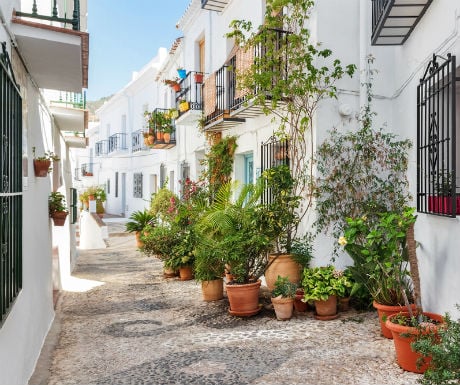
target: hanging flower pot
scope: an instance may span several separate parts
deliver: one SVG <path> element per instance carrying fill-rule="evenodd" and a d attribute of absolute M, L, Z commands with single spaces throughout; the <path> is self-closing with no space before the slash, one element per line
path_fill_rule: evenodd
<path fill-rule="evenodd" d="M 195 73 L 194 75 L 195 83 L 201 84 L 202 82 L 203 84 L 203 73 Z"/>
<path fill-rule="evenodd" d="M 52 219 L 55 226 L 64 226 L 68 212 L 64 211 L 55 211 L 51 216 Z"/>
<path fill-rule="evenodd" d="M 179 114 L 179 111 L 176 109 L 174 108 L 170 110 L 170 118 L 173 119 L 174 119 L 178 118 Z"/>
<path fill-rule="evenodd" d="M 190 109 L 189 102 L 188 102 L 184 100 L 179 103 L 179 109 L 181 112 L 185 112 L 189 110 Z"/>
<path fill-rule="evenodd" d="M 51 161 L 49 160 L 42 160 L 34 159 L 33 163 L 34 167 L 35 176 L 40 177 L 46 177 L 48 174 L 51 163 Z"/>
<path fill-rule="evenodd" d="M 177 68 L 178 75 L 180 79 L 185 79 L 187 75 L 185 69 L 179 68 L 178 70 Z"/>

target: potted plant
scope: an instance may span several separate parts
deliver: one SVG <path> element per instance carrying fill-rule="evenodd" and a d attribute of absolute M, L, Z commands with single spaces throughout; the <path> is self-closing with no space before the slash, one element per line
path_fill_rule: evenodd
<path fill-rule="evenodd" d="M 178 118 L 179 114 L 179 111 L 175 108 L 171 108 L 169 111 L 169 112 L 171 119 L 175 119 Z"/>
<path fill-rule="evenodd" d="M 259 290 L 261 282 L 259 278 L 265 269 L 266 265 L 265 253 L 270 249 L 272 241 L 264 226 L 264 208 L 260 203 L 260 198 L 263 187 L 262 183 L 244 185 L 235 199 L 232 199 L 237 185 L 233 183 L 226 183 L 219 189 L 210 205 L 197 225 L 200 232 L 200 237 L 211 238 L 212 255 L 221 256 L 224 264 L 228 265 L 233 276 L 233 281 L 227 283 L 226 287 L 230 305 L 230 314 L 240 316 L 250 316 L 258 313 L 260 309 L 259 302 Z"/>
<path fill-rule="evenodd" d="M 287 320 L 291 318 L 293 312 L 294 298 L 296 293 L 297 285 L 291 282 L 288 277 L 284 277 L 278 276 L 275 282 L 274 288 L 271 293 L 271 301 L 274 307 L 275 313 L 278 320 Z"/>
<path fill-rule="evenodd" d="M 204 83 L 203 82 L 203 80 L 204 74 L 201 72 L 196 72 L 195 71 L 194 76 L 195 83 L 200 84 Z"/>
<path fill-rule="evenodd" d="M 382 334 L 389 339 L 392 335 L 385 325 L 387 315 L 404 310 L 406 296 L 412 304 L 414 299 L 408 267 L 409 263 L 407 241 L 407 230 L 415 221 L 414 208 L 406 208 L 403 213 L 395 212 L 379 213 L 379 220 L 369 221 L 366 215 L 356 218 L 348 218 L 344 230 L 344 234 L 338 241 L 354 261 L 354 265 L 347 267 L 353 277 L 356 287 L 365 286 L 374 300 L 373 305 L 378 311 Z M 415 305 L 411 306 L 415 309 Z"/>
<path fill-rule="evenodd" d="M 337 270 L 332 266 L 328 266 L 326 267 L 322 267 L 308 268 L 304 270 L 302 285 L 304 292 L 304 299 L 306 302 L 310 301 L 314 302 L 316 311 L 315 318 L 322 320 L 330 320 L 338 317 L 337 308 L 337 297 L 343 296 L 348 288 L 351 287 L 351 283 L 343 273 L 343 272 Z"/>
<path fill-rule="evenodd" d="M 184 112 L 188 111 L 190 109 L 189 102 L 186 100 L 184 99 L 179 101 L 179 111 Z"/>
<path fill-rule="evenodd" d="M 148 225 L 154 226 L 155 218 L 148 210 L 144 209 L 143 211 L 135 211 L 129 216 L 130 221 L 127 222 L 125 226 L 127 232 L 135 232 L 136 240 L 138 248 L 142 248 L 144 244 L 141 239 L 141 233 L 144 228 Z"/>
<path fill-rule="evenodd" d="M 50 166 L 52 161 L 58 161 L 61 159 L 56 155 L 52 152 L 45 152 L 43 156 L 36 157 L 35 147 L 32 148 L 33 156 L 33 160 L 34 170 L 35 176 L 40 177 L 46 177 L 51 170 Z"/>
<path fill-rule="evenodd" d="M 180 79 L 185 79 L 187 76 L 186 70 L 184 68 L 180 67 L 178 67 L 177 70 L 178 75 Z"/>
<path fill-rule="evenodd" d="M 68 214 L 68 210 L 65 204 L 65 198 L 63 194 L 59 192 L 51 192 L 49 196 L 48 202 L 49 208 L 49 215 L 53 220 L 54 226 L 63 226 L 66 220 Z"/>
<path fill-rule="evenodd" d="M 168 79 L 164 80 L 164 83 L 168 85 L 176 92 L 180 92 L 181 88 L 181 87 L 178 81 L 178 78 L 173 78 L 175 79 Z"/>
<path fill-rule="evenodd" d="M 168 124 L 163 127 L 163 139 L 165 143 L 170 143 L 171 134 L 173 131 L 173 129 L 172 124 Z"/>
<path fill-rule="evenodd" d="M 198 243 L 195 252 L 195 280 L 201 283 L 203 301 L 215 301 L 223 298 L 223 282 L 222 275 L 224 271 L 224 255 L 221 249 L 213 244 L 213 239 L 204 237 Z"/>

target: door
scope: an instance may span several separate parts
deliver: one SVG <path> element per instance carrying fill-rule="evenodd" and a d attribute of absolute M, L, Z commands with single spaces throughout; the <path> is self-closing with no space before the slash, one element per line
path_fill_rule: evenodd
<path fill-rule="evenodd" d="M 122 173 L 121 178 L 121 216 L 125 217 L 125 213 L 127 209 L 126 206 L 126 173 Z"/>
<path fill-rule="evenodd" d="M 251 153 L 245 155 L 244 164 L 245 172 L 245 176 L 244 183 L 247 184 L 253 184 L 254 182 L 254 168 L 253 153 Z"/>

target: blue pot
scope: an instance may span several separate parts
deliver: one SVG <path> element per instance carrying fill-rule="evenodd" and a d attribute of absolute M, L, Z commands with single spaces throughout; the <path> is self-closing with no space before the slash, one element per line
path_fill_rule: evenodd
<path fill-rule="evenodd" d="M 178 69 L 177 71 L 180 79 L 185 79 L 186 77 L 186 70 L 184 69 Z"/>

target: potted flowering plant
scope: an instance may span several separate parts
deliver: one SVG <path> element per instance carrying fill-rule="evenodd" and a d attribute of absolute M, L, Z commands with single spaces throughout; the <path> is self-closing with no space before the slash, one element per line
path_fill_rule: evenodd
<path fill-rule="evenodd" d="M 271 301 L 273 305 L 277 319 L 280 320 L 287 320 L 291 318 L 293 313 L 294 298 L 296 294 L 297 285 L 289 281 L 289 277 L 284 277 L 278 276 L 275 282 L 274 288 L 271 293 Z"/>
<path fill-rule="evenodd" d="M 52 152 L 45 152 L 43 156 L 36 157 L 36 148 L 32 146 L 33 157 L 33 161 L 35 176 L 40 177 L 46 177 L 51 170 L 50 166 L 52 161 L 58 161 L 61 159 L 57 155 Z"/>
<path fill-rule="evenodd" d="M 49 215 L 53 220 L 54 226 L 63 226 L 65 222 L 66 218 L 68 214 L 68 210 L 65 204 L 65 198 L 62 193 L 55 191 L 57 192 L 51 192 L 49 196 L 48 202 L 49 210 Z"/>

